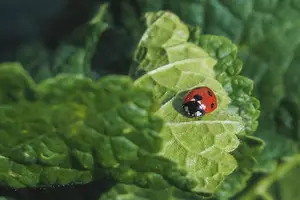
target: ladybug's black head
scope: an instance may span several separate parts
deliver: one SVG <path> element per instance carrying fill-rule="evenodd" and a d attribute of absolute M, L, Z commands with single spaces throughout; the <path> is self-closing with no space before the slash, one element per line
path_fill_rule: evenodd
<path fill-rule="evenodd" d="M 194 95 L 194 99 L 197 101 L 198 101 L 202 100 L 202 96 L 198 95 Z"/>

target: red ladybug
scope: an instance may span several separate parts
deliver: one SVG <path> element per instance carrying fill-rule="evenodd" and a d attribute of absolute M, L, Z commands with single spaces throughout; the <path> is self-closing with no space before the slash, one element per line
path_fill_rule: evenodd
<path fill-rule="evenodd" d="M 183 109 L 187 116 L 192 117 L 203 117 L 206 113 L 210 113 L 214 111 L 217 107 L 217 101 L 216 97 L 214 93 L 210 88 L 203 86 L 204 87 L 199 87 L 195 88 L 188 92 L 189 93 L 185 96 L 184 101 L 182 105 Z"/>

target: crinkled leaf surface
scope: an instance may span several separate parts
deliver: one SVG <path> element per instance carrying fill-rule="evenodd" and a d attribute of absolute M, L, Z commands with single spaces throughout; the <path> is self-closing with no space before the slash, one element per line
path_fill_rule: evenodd
<path fill-rule="evenodd" d="M 261 153 L 264 144 L 263 140 L 256 137 L 250 136 L 239 136 L 240 144 L 238 148 L 233 152 L 234 157 L 237 159 L 238 165 L 237 169 L 225 179 L 225 180 L 220 186 L 216 194 L 219 200 L 225 200 L 229 199 L 236 194 L 241 191 L 248 185 L 248 181 L 254 173 L 254 167 L 257 166 L 257 160 Z"/>
<path fill-rule="evenodd" d="M 278 159 L 284 155 L 290 155 L 295 152 L 293 147 L 298 145 L 296 141 L 291 145 L 292 140 L 299 137 L 299 129 L 297 121 L 299 121 L 299 107 L 298 60 L 300 54 L 299 47 L 300 20 L 299 19 L 299 5 L 298 1 L 289 0 L 275 1 L 253 1 L 255 0 L 244 1 L 198 0 L 189 2 L 187 1 L 178 4 L 172 1 L 164 1 L 164 8 L 168 9 L 179 15 L 182 20 L 190 24 L 200 26 L 202 33 L 226 36 L 239 45 L 239 56 L 243 61 L 244 65 L 242 73 L 250 78 L 254 80 L 256 86 L 254 89 L 255 94 L 260 99 L 261 103 L 262 112 L 267 112 L 262 117 L 268 117 L 260 120 L 261 124 L 266 123 L 266 129 L 259 128 L 256 135 L 265 140 L 266 146 L 259 162 L 261 164 L 268 160 L 274 163 Z M 249 133 L 256 129 L 249 126 L 254 119 L 248 119 L 246 123 L 246 129 Z M 264 171 L 270 171 L 272 167 L 268 164 L 259 168 Z M 282 152 L 277 150 L 279 146 L 287 148 L 292 147 Z M 243 99 L 245 105 L 251 104 L 251 101 Z M 209 51 L 202 41 L 200 46 Z M 240 114 L 247 113 L 244 109 L 240 107 L 241 110 Z M 216 55 L 222 55 L 224 51 L 220 50 Z M 224 79 L 223 72 L 218 80 Z M 234 102 L 236 100 L 230 95 L 229 95 Z M 218 46 L 218 43 L 210 43 L 214 45 Z M 274 131 L 272 125 L 275 125 L 276 129 Z M 273 161 L 270 160 L 270 154 L 273 158 Z M 282 138 L 277 140 L 273 138 Z M 209 55 L 214 57 L 210 52 Z M 199 37 L 201 41 L 203 37 Z M 252 114 L 248 116 L 256 116 Z"/>
<path fill-rule="evenodd" d="M 205 1 L 195 1 L 181 5 L 180 7 L 170 1 L 166 7 L 176 12 L 183 20 L 196 25 L 200 25 L 204 33 L 226 36 L 239 45 L 239 56 L 243 61 L 244 65 L 242 73 L 254 80 L 256 86 L 254 90 L 261 102 L 261 106 L 263 114 L 259 124 L 263 125 L 258 130 L 256 135 L 265 140 L 266 146 L 259 160 L 259 170 L 264 171 L 271 171 L 278 160 L 283 156 L 289 156 L 295 153 L 295 147 L 298 146 L 299 134 L 299 127 L 298 122 L 300 117 L 299 96 L 299 54 L 300 56 L 299 46 L 300 42 L 299 37 L 300 30 L 299 9 L 299 2 L 293 0 L 271 1 L 234 1 L 209 0 Z M 192 12 L 196 10 L 203 10 L 203 12 Z"/>
<path fill-rule="evenodd" d="M 167 200 L 187 200 L 191 199 L 196 200 L 202 200 L 203 198 L 194 193 L 186 192 L 181 191 L 174 187 L 165 189 L 156 189 L 156 190 L 145 188 L 138 187 L 134 185 L 117 184 L 117 185 L 112 188 L 112 189 L 101 196 L 99 200 L 115 200 L 119 199 L 126 200 L 138 199 L 139 200 L 156 200 L 160 199 Z"/>
<path fill-rule="evenodd" d="M 63 42 L 54 50 L 47 49 L 43 44 L 36 43 L 25 45 L 19 49 L 17 59 L 21 63 L 34 79 L 35 81 L 39 82 L 43 80 L 54 76 L 59 73 L 69 73 L 91 75 L 91 61 L 96 49 L 97 44 L 103 32 L 106 30 L 107 26 L 103 19 L 107 11 L 107 4 L 102 4 L 99 8 L 94 17 L 83 27 L 79 27 L 67 41 Z"/>
<path fill-rule="evenodd" d="M 30 99 L 34 98 L 34 93 L 33 88 L 35 87 L 35 83 L 34 82 L 28 74 L 24 72 L 23 68 L 21 67 L 19 63 L 1 63 L 0 66 L 0 91 L 1 89 L 0 98 L 0 104 L 10 103 L 13 102 L 26 98 Z"/>
<path fill-rule="evenodd" d="M 243 63 L 237 56 L 238 51 L 236 46 L 231 41 L 224 37 L 211 35 L 201 35 L 200 38 L 192 37 L 190 40 L 204 49 L 209 53 L 209 55 L 217 60 L 217 64 L 214 66 L 214 70 L 216 73 L 217 80 L 221 83 L 231 99 L 231 109 L 236 111 L 243 119 L 246 128 L 246 132 L 249 134 L 253 133 L 257 129 L 258 123 L 258 118 L 260 114 L 260 102 L 256 98 L 252 97 L 253 81 L 250 79 L 240 75 L 239 73 L 241 72 Z"/>
<path fill-rule="evenodd" d="M 231 102 L 229 110 L 236 112 L 241 116 L 245 124 L 246 133 L 251 134 L 257 129 L 258 122 L 258 118 L 260 114 L 259 107 L 260 105 L 258 100 L 252 96 L 253 85 L 253 81 L 239 74 L 242 68 L 242 64 L 241 60 L 237 58 L 237 48 L 231 41 L 224 37 L 211 35 L 200 35 L 196 33 L 200 31 L 199 28 L 195 28 L 194 33 L 189 40 L 203 48 L 208 52 L 210 56 L 216 59 L 218 63 L 214 66 L 214 70 L 216 73 L 216 78 L 223 86 L 226 91 L 229 95 L 232 101 Z M 238 168 L 233 173 L 229 175 L 218 189 L 217 195 L 219 199 L 228 199 L 243 189 L 246 185 L 248 179 L 250 178 L 254 171 L 254 166 L 258 166 L 256 161 L 261 152 L 264 143 L 261 139 L 251 136 L 239 136 L 240 146 L 232 153 L 238 162 Z"/>
<path fill-rule="evenodd" d="M 188 171 L 188 176 L 197 178 L 197 185 L 193 191 L 213 193 L 216 189 L 226 176 L 232 173 L 237 166 L 236 160 L 230 153 L 238 147 L 239 143 L 237 134 L 242 133 L 245 127 L 242 120 L 237 114 L 228 111 L 228 107 L 230 99 L 220 82 L 216 80 L 215 72 L 213 68 L 216 63 L 207 53 L 196 45 L 192 43 L 186 42 L 189 38 L 189 31 L 187 26 L 181 22 L 177 16 L 169 12 L 160 12 L 156 13 L 147 13 L 146 18 L 148 27 L 139 44 L 136 54 L 136 63 L 132 68 L 131 74 L 138 77 L 140 74 L 144 74 L 134 82 L 136 85 L 151 88 L 154 93 L 154 98 L 159 101 L 160 107 L 156 109 L 156 113 L 166 121 L 166 125 L 162 131 L 163 143 L 163 149 L 160 154 L 175 161 Z M 216 94 L 218 102 L 218 109 L 200 120 L 192 119 L 183 116 L 181 112 L 181 104 L 183 97 L 188 90 L 192 88 L 205 85 L 209 86 Z"/>
<path fill-rule="evenodd" d="M 205 9 L 207 17 L 199 15 L 198 18 L 205 18 L 206 20 L 202 27 L 203 32 L 218 35 L 225 35 L 240 45 L 240 53 L 244 63 L 243 73 L 253 79 L 258 86 L 254 89 L 259 96 L 264 110 L 269 112 L 277 108 L 281 98 L 285 95 L 284 80 L 283 75 L 293 61 L 299 55 L 297 51 L 300 41 L 298 36 L 300 32 L 299 7 L 298 1 L 282 0 L 284 1 L 273 1 L 269 2 L 265 1 L 260 2 L 251 0 L 249 1 L 228 1 L 212 0 L 207 2 Z M 197 17 L 190 15 L 191 18 L 197 18 Z"/>
<path fill-rule="evenodd" d="M 35 85 L 26 72 L 17 64 L 6 63 L 0 66 L 1 73 L 0 77 L 1 87 L 1 97 L 12 96 L 14 101 L 1 100 L 0 109 L 1 122 L 0 161 L 0 185 L 14 188 L 44 186 L 56 184 L 84 183 L 107 176 L 121 183 L 134 184 L 144 187 L 168 187 L 169 183 L 181 188 L 185 189 L 193 186 L 193 182 L 185 177 L 185 172 L 178 169 L 174 163 L 164 158 L 155 155 L 159 150 L 162 142 L 159 133 L 162 127 L 162 121 L 151 112 L 153 105 L 152 92 L 134 86 L 130 78 L 123 76 L 110 76 L 97 81 L 93 81 L 80 75 L 71 75 L 63 74 Z M 29 87 L 32 91 L 29 95 L 25 92 Z M 18 77 L 17 82 L 8 81 Z"/>

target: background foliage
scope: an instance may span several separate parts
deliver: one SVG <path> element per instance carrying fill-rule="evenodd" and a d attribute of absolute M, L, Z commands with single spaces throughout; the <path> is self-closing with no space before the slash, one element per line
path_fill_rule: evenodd
<path fill-rule="evenodd" d="M 75 73 L 80 73 L 96 79 L 108 74 L 128 74 L 136 46 L 148 26 L 142 20 L 144 13 L 149 11 L 170 10 L 179 16 L 182 21 L 190 25 L 189 31 L 196 36 L 188 38 L 189 42 L 196 44 L 208 52 L 210 56 L 218 61 L 216 72 L 222 72 L 223 63 L 229 60 L 235 60 L 234 64 L 238 66 L 239 59 L 243 62 L 242 75 L 254 81 L 254 96 L 260 100 L 260 116 L 257 131 L 250 131 L 256 129 L 257 123 L 248 123 L 248 136 L 242 139 L 243 143 L 234 154 L 241 167 L 223 185 L 215 198 L 224 199 L 230 198 L 253 199 L 259 197 L 289 200 L 298 198 L 295 178 L 299 173 L 298 165 L 299 161 L 298 153 L 299 149 L 300 88 L 298 82 L 300 76 L 298 62 L 300 55 L 299 45 L 300 39 L 300 24 L 299 17 L 300 5 L 297 0 L 267 1 L 251 0 L 247 1 L 239 0 L 197 0 L 176 2 L 167 0 L 136 0 L 110 1 L 109 11 L 105 13 L 102 6 L 98 12 L 101 2 L 94 0 L 84 1 L 66 0 L 49 2 L 43 1 L 32 1 L 31 5 L 14 1 L 10 1 L 1 5 L 2 12 L 5 19 L 11 19 L 1 21 L 1 33 L 0 37 L 1 51 L 0 57 L 3 62 L 18 60 L 29 73 L 36 83 L 62 72 Z M 109 189 L 109 185 L 100 181 L 78 186 L 65 186 L 43 189 L 20 189 L 16 191 L 6 188 L 1 188 L 1 195 L 19 199 L 59 198 L 64 199 L 70 196 L 74 199 L 99 198 L 100 194 Z M 141 199 L 146 194 L 153 194 L 151 189 L 144 191 L 125 185 L 117 185 L 114 189 L 107 193 L 107 197 L 102 195 L 101 199 L 110 199 L 125 191 L 135 191 Z M 244 122 L 256 122 L 255 118 L 258 114 L 253 111 L 252 115 L 244 114 Z M 236 100 L 235 104 L 241 108 L 244 100 L 238 101 L 237 93 L 231 93 L 231 98 Z M 211 38 L 210 34 L 227 37 L 214 42 L 208 42 Z M 183 193 L 188 196 L 177 195 L 177 199 L 197 199 L 189 193 Z M 260 140 L 255 137 L 262 139 L 265 144 L 263 150 L 259 152 Z M 179 194 L 178 190 L 173 188 L 167 195 Z M 243 118 L 243 113 L 252 113 L 246 108 L 239 113 Z M 232 187 L 237 187 L 234 194 L 226 192 L 233 191 Z M 231 39 L 236 46 L 232 46 L 227 38 Z M 226 76 L 232 78 L 228 68 Z M 229 80 L 221 76 L 218 81 Z M 206 36 L 196 37 L 200 32 Z M 95 12 L 99 14 L 98 18 L 94 16 Z M 244 155 L 250 156 L 247 160 Z M 225 81 L 221 85 L 227 85 Z M 248 103 L 253 101 L 249 99 Z"/>

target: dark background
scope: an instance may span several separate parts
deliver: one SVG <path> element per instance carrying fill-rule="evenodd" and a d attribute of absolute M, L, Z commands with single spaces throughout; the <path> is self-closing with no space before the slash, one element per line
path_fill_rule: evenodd
<path fill-rule="evenodd" d="M 20 0 L 0 0 L 0 11 L 1 15 L 0 22 L 0 61 L 15 61 L 15 54 L 18 48 L 21 44 L 35 42 L 42 42 L 50 48 L 55 48 L 60 41 L 69 34 L 77 27 L 86 22 L 93 14 L 99 3 L 108 1 L 100 0 L 26 0 L 28 1 Z"/>
<path fill-rule="evenodd" d="M 20 47 L 25 44 L 40 43 L 44 44 L 49 49 L 54 49 L 69 35 L 78 27 L 86 23 L 93 15 L 97 11 L 98 5 L 104 2 L 109 2 L 104 0 L 26 0 L 0 0 L 0 11 L 1 15 L 0 22 L 0 62 L 16 61 L 17 57 L 17 52 Z M 24 189 L 17 190 L 6 188 L 0 188 L 0 196 L 7 196 L 7 199 L 45 199 L 71 199 L 75 200 L 90 199 L 99 199 L 99 194 L 110 186 L 110 182 L 103 182 L 94 182 L 84 185 L 63 186 L 50 188 Z M 111 48 L 107 45 L 99 48 Z M 102 191 L 98 188 L 104 189 Z"/>

